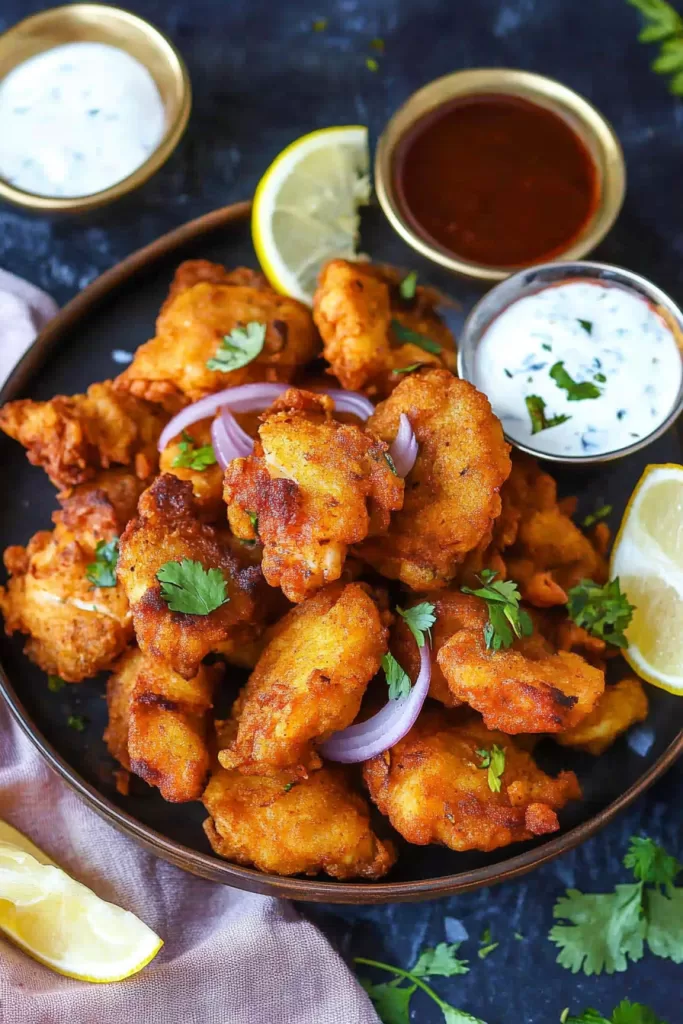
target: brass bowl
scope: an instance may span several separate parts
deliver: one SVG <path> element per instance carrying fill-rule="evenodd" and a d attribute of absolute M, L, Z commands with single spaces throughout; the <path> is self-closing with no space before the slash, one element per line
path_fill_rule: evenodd
<path fill-rule="evenodd" d="M 611 125 L 588 101 L 566 86 L 548 77 L 515 69 L 492 68 L 460 71 L 435 80 L 415 92 L 392 117 L 379 139 L 375 159 L 375 188 L 384 212 L 393 227 L 409 245 L 430 260 L 462 276 L 485 281 L 499 281 L 526 266 L 497 267 L 466 260 L 431 243 L 413 229 L 402 212 L 394 186 L 394 160 L 398 143 L 413 126 L 432 110 L 456 98 L 486 94 L 516 96 L 545 108 L 562 117 L 584 143 L 595 164 L 599 199 L 596 208 L 583 230 L 556 258 L 564 260 L 581 259 L 602 240 L 615 221 L 623 201 L 626 184 L 625 162 L 619 141 Z"/>
<path fill-rule="evenodd" d="M 160 31 L 138 16 L 122 9 L 97 3 L 76 3 L 50 9 L 27 18 L 0 35 L 0 80 L 21 63 L 37 54 L 66 43 L 81 41 L 109 44 L 125 51 L 145 66 L 152 76 L 159 90 L 165 110 L 166 130 L 156 149 L 134 172 L 112 186 L 86 196 L 70 197 L 53 197 L 35 194 L 15 187 L 0 176 L 0 197 L 25 208 L 53 212 L 78 212 L 93 209 L 126 195 L 149 179 L 165 162 L 178 144 L 188 122 L 191 106 L 191 84 L 185 64 L 174 45 Z"/>

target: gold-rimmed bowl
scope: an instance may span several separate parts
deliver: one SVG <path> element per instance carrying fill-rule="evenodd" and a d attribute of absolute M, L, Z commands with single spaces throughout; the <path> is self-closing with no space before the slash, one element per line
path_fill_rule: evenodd
<path fill-rule="evenodd" d="M 526 266 L 510 267 L 493 266 L 467 260 L 431 242 L 414 228 L 403 211 L 396 186 L 396 157 L 400 142 L 415 125 L 434 110 L 456 99 L 487 94 L 519 97 L 559 115 L 583 142 L 594 163 L 599 197 L 595 209 L 581 232 L 555 258 L 563 260 L 579 260 L 597 246 L 612 226 L 622 205 L 626 186 L 625 162 L 619 140 L 607 119 L 583 97 L 555 79 L 516 69 L 484 68 L 456 72 L 432 81 L 410 96 L 389 121 L 378 142 L 375 161 L 375 188 L 385 214 L 393 227 L 410 246 L 430 260 L 460 275 L 483 281 L 500 281 Z"/>
<path fill-rule="evenodd" d="M 181 55 L 167 37 L 147 21 L 126 10 L 98 3 L 75 3 L 50 9 L 29 17 L 10 28 L 0 36 L 0 81 L 19 65 L 34 56 L 60 45 L 73 42 L 97 42 L 111 45 L 125 51 L 145 66 L 157 85 L 165 110 L 165 131 L 158 145 L 146 160 L 131 174 L 107 188 L 85 196 L 69 197 L 45 196 L 19 189 L 0 176 L 0 198 L 28 209 L 51 212 L 80 212 L 102 206 L 131 192 L 145 182 L 165 163 L 176 147 L 188 122 L 191 106 L 191 87 L 188 72 Z"/>

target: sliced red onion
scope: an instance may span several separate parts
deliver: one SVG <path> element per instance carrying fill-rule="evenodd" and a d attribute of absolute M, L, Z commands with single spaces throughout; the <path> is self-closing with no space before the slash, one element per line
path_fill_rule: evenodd
<path fill-rule="evenodd" d="M 198 421 L 214 415 L 220 407 L 225 406 L 235 412 L 248 412 L 253 410 L 266 408 L 271 403 L 290 386 L 286 384 L 266 383 L 254 383 L 225 389 L 204 398 L 186 407 L 170 420 L 160 435 L 158 448 L 161 452 L 172 439 L 188 426 Z"/>
<path fill-rule="evenodd" d="M 320 747 L 320 751 L 325 758 L 344 763 L 358 763 L 369 759 L 383 752 L 401 740 L 413 726 L 427 697 L 431 676 L 431 661 L 429 649 L 426 643 L 420 649 L 421 668 L 408 697 L 396 700 L 391 700 L 376 714 L 366 721 L 349 727 L 334 735 Z"/>
<path fill-rule="evenodd" d="M 401 413 L 398 432 L 395 439 L 390 447 L 389 452 L 399 477 L 405 478 L 413 467 L 418 453 L 418 444 L 408 417 L 405 413 Z"/>
<path fill-rule="evenodd" d="M 237 458 L 249 456 L 253 449 L 253 441 L 248 435 L 244 433 L 230 413 L 223 409 L 220 415 L 215 418 L 211 427 L 211 434 L 212 442 L 217 461 L 222 469 L 226 469 L 228 464 Z"/>

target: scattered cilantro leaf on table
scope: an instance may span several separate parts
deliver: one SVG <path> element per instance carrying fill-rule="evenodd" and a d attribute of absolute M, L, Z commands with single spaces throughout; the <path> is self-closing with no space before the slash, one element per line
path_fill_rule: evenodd
<path fill-rule="evenodd" d="M 428 637 L 431 645 L 431 628 L 436 621 L 435 608 L 434 604 L 430 602 L 423 602 L 405 610 L 396 605 L 396 610 L 406 623 L 417 643 L 418 647 L 423 647 L 425 643 L 425 633 Z"/>
<path fill-rule="evenodd" d="M 532 435 L 561 424 L 571 419 L 571 416 L 564 414 L 557 414 L 553 416 L 547 417 L 545 413 L 546 407 L 545 401 L 539 395 L 528 395 L 525 399 L 525 403 L 530 417 L 532 428 Z"/>
<path fill-rule="evenodd" d="M 639 1003 L 632 1003 L 628 1000 L 623 1000 L 613 1011 L 610 1018 L 604 1017 L 600 1012 L 593 1009 L 586 1009 L 577 1016 L 570 1015 L 565 1011 L 560 1019 L 562 1024 L 668 1024 L 648 1007 Z"/>
<path fill-rule="evenodd" d="M 583 528 L 587 529 L 591 527 L 601 520 L 609 516 L 612 511 L 612 505 L 606 504 L 602 504 L 595 508 L 594 512 L 585 516 L 582 522 Z"/>
<path fill-rule="evenodd" d="M 48 690 L 51 692 L 56 693 L 62 690 L 66 684 L 64 680 L 60 676 L 52 674 L 48 674 Z"/>
<path fill-rule="evenodd" d="M 414 984 L 408 987 L 400 985 L 401 979 L 397 979 L 391 982 L 374 985 L 367 980 L 362 980 L 361 984 L 372 1001 L 379 1017 L 383 1024 L 410 1024 L 410 1000 L 418 986 Z"/>
<path fill-rule="evenodd" d="M 229 600 L 226 591 L 226 582 L 221 570 L 217 568 L 205 569 L 200 562 L 184 558 L 181 562 L 170 561 L 161 566 L 156 575 L 161 585 L 161 595 L 171 611 L 199 615 L 207 615 L 221 606 Z"/>
<path fill-rule="evenodd" d="M 579 382 L 575 381 L 565 369 L 563 361 L 558 361 L 551 368 L 549 372 L 550 377 L 554 380 L 558 388 L 567 392 L 567 401 L 576 401 L 599 398 L 602 392 L 595 384 L 589 381 Z"/>
<path fill-rule="evenodd" d="M 497 573 L 490 570 L 483 570 L 477 577 L 481 584 L 481 588 L 473 589 L 466 587 L 461 588 L 462 592 L 485 599 L 488 609 L 489 621 L 484 628 L 484 637 L 487 649 L 499 650 L 511 646 L 515 637 L 529 636 L 533 631 L 533 625 L 529 614 L 519 607 L 520 596 L 516 583 L 509 581 L 496 580 Z"/>
<path fill-rule="evenodd" d="M 469 973 L 468 961 L 458 959 L 456 955 L 461 943 L 451 943 L 441 942 L 434 948 L 427 948 L 421 954 L 411 970 L 412 974 L 417 977 L 432 977 L 436 976 L 449 977 Z"/>
<path fill-rule="evenodd" d="M 602 585 L 585 578 L 576 586 L 568 591 L 567 607 L 570 618 L 579 626 L 613 646 L 626 649 L 628 642 L 624 633 L 631 621 L 635 606 L 630 604 L 626 595 L 621 592 L 619 577 Z"/>
<path fill-rule="evenodd" d="M 67 720 L 67 726 L 79 732 L 83 732 L 84 731 L 89 720 L 86 716 L 75 714 L 77 715 L 70 715 Z"/>
<path fill-rule="evenodd" d="M 103 588 L 114 587 L 116 583 L 116 571 L 119 554 L 119 538 L 115 537 L 109 542 L 102 540 L 97 542 L 95 552 L 95 561 L 87 565 L 85 574 L 88 581 L 96 587 Z"/>
<path fill-rule="evenodd" d="M 401 282 L 400 281 L 399 289 L 401 297 L 405 300 L 411 300 L 415 297 L 418 277 L 417 272 L 411 270 Z"/>
<path fill-rule="evenodd" d="M 665 886 L 672 886 L 683 867 L 676 857 L 669 855 L 663 848 L 648 837 L 642 836 L 633 836 L 630 841 L 629 848 L 623 860 L 624 866 L 630 869 L 638 880 Z"/>
<path fill-rule="evenodd" d="M 196 447 L 195 442 L 191 435 L 183 430 L 182 435 L 183 440 L 178 445 L 179 451 L 172 463 L 172 468 L 188 468 L 198 471 L 203 471 L 217 462 L 214 450 L 211 444 Z"/>
<path fill-rule="evenodd" d="M 391 324 L 392 329 L 399 341 L 416 345 L 426 351 L 436 355 L 441 354 L 442 346 L 428 337 L 413 330 L 405 326 L 398 319 L 392 319 Z"/>
<path fill-rule="evenodd" d="M 501 779 L 505 769 L 505 751 L 498 744 L 493 744 L 490 750 L 485 748 L 477 749 L 476 752 L 482 762 L 479 768 L 488 770 L 488 780 L 489 789 L 493 792 L 501 792 Z"/>
<path fill-rule="evenodd" d="M 255 359 L 262 351 L 266 335 L 266 325 L 252 320 L 244 326 L 236 326 L 229 334 L 224 336 L 214 357 L 208 360 L 206 364 L 208 369 L 223 372 L 228 372 L 241 368 Z"/>
<path fill-rule="evenodd" d="M 646 22 L 637 39 L 643 43 L 660 43 L 659 55 L 651 64 L 652 70 L 659 74 L 671 76 L 669 83 L 670 92 L 676 95 L 683 95 L 683 19 L 674 7 L 663 0 L 626 0 L 643 14 Z"/>
<path fill-rule="evenodd" d="M 396 659 L 390 652 L 383 656 L 381 664 L 385 673 L 390 700 L 404 699 L 410 694 L 411 686 L 411 681 L 408 675 Z"/>

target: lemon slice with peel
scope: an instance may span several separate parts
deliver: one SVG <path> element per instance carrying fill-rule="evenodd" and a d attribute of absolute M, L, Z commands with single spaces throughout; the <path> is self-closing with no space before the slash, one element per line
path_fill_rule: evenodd
<path fill-rule="evenodd" d="M 622 652 L 633 669 L 650 683 L 672 693 L 683 694 L 683 466 L 674 464 L 648 465 L 632 494 L 613 548 L 610 567 L 610 577 L 619 576 L 622 590 L 635 607 L 632 620 L 626 632 L 629 647 Z"/>
<path fill-rule="evenodd" d="M 90 982 L 114 982 L 131 976 L 151 961 L 163 944 L 161 939 L 133 914 L 101 899 L 87 887 L 76 881 L 55 865 L 23 835 L 4 822 L 0 822 L 0 930 L 19 947 L 35 959 L 63 975 Z"/>
<path fill-rule="evenodd" d="M 272 286 L 278 291 L 310 304 L 321 265 L 332 257 L 355 260 L 359 226 L 359 207 L 369 202 L 370 192 L 368 132 L 364 126 L 340 126 L 315 131 L 296 140 L 280 153 L 261 178 L 254 197 L 252 216 L 252 238 L 259 261 Z"/>

